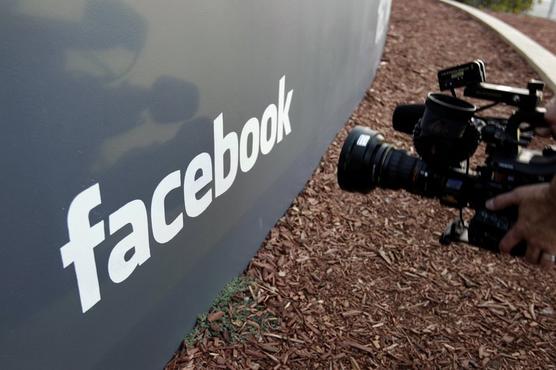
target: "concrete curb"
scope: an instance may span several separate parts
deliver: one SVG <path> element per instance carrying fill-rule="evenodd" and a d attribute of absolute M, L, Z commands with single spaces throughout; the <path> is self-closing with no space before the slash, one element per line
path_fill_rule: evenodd
<path fill-rule="evenodd" d="M 556 56 L 524 34 L 504 22 L 473 7 L 451 0 L 439 0 L 442 2 L 460 9 L 464 11 L 496 32 L 509 44 L 525 58 L 529 64 L 540 76 L 545 83 L 552 91 L 556 93 Z"/>

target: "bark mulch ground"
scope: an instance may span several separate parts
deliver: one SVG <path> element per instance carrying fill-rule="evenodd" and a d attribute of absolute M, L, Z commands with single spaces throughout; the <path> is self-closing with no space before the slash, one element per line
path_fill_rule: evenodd
<path fill-rule="evenodd" d="M 489 81 L 523 86 L 536 75 L 514 51 L 489 30 L 462 13 L 433 0 L 394 0 L 385 54 L 374 83 L 346 125 L 337 136 L 303 191 L 269 234 L 266 241 L 245 272 L 250 283 L 227 301 L 223 301 L 200 320 L 188 344 L 184 343 L 167 366 L 166 370 L 219 368 L 240 369 L 350 369 L 406 367 L 433 368 L 556 368 L 556 274 L 525 264 L 521 260 L 492 254 L 463 245 L 439 246 L 438 236 L 455 213 L 440 206 L 434 201 L 421 199 L 403 192 L 377 190 L 366 196 L 341 192 L 336 183 L 336 165 L 341 146 L 350 128 L 357 124 L 369 126 L 382 132 L 389 142 L 407 149 L 411 147 L 409 137 L 391 130 L 391 113 L 396 104 L 424 100 L 426 93 L 437 89 L 435 78 L 438 69 L 479 58 L 486 60 Z"/>
<path fill-rule="evenodd" d="M 556 54 L 556 21 L 543 18 L 535 17 L 522 14 L 517 14 L 494 12 L 489 13 L 512 26 L 522 32 L 553 53 Z"/>

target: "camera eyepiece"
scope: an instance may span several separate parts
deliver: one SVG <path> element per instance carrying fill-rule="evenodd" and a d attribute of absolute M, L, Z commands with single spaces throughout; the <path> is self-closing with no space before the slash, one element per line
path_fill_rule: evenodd
<path fill-rule="evenodd" d="M 437 93 L 429 93 L 425 105 L 424 113 L 421 119 L 415 127 L 413 133 L 414 146 L 417 152 L 424 161 L 433 166 L 441 168 L 456 166 L 461 162 L 473 155 L 480 142 L 480 132 L 471 122 L 476 109 L 474 105 L 456 97 Z"/>
<path fill-rule="evenodd" d="M 421 134 L 427 136 L 431 135 L 446 138 L 461 138 L 476 110 L 475 106 L 459 98 L 439 93 L 429 93 L 425 105 L 426 107 L 421 122 Z"/>

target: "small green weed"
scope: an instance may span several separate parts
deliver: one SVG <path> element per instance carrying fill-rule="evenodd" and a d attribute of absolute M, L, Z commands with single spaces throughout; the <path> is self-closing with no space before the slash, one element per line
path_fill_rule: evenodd
<path fill-rule="evenodd" d="M 185 337 L 184 341 L 188 347 L 193 346 L 196 342 L 204 338 L 208 338 L 218 337 L 229 343 L 233 343 L 244 340 L 246 336 L 255 335 L 259 332 L 279 326 L 279 320 L 267 312 L 261 311 L 259 306 L 255 303 L 249 294 L 244 294 L 251 286 L 256 286 L 251 280 L 246 277 L 242 276 L 233 279 L 222 289 L 214 300 L 209 311 L 198 316 L 195 326 L 191 332 Z"/>
<path fill-rule="evenodd" d="M 228 304 L 236 294 L 247 291 L 251 282 L 247 277 L 241 276 L 235 278 L 228 283 L 219 293 L 213 302 L 211 306 L 212 310 L 223 310 L 227 309 Z"/>

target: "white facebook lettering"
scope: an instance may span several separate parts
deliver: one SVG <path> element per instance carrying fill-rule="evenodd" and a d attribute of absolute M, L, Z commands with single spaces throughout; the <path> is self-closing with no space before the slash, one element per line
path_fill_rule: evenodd
<path fill-rule="evenodd" d="M 169 243 L 184 227 L 184 212 L 180 212 L 169 224 L 166 218 L 165 200 L 169 193 L 183 187 L 184 205 L 185 214 L 191 218 L 200 216 L 212 203 L 213 199 L 223 195 L 233 184 L 239 167 L 244 174 L 254 167 L 260 151 L 264 155 L 269 154 L 277 143 L 292 132 L 289 114 L 293 91 L 285 92 L 285 75 L 279 80 L 278 105 L 271 104 L 266 107 L 260 120 L 254 117 L 249 119 L 244 125 L 239 136 L 234 130 L 224 134 L 224 117 L 221 113 L 214 121 L 213 129 L 214 149 L 214 159 L 206 152 L 201 153 L 192 159 L 185 170 L 182 183 L 181 170 L 175 170 L 163 178 L 153 191 L 150 208 L 150 216 L 153 238 L 159 244 Z M 104 219 L 92 226 L 89 218 L 90 212 L 102 204 L 101 199 L 100 185 L 96 183 L 78 194 L 72 201 L 68 210 L 67 221 L 69 241 L 60 250 L 63 268 L 74 266 L 75 273 L 82 311 L 84 314 L 101 300 L 101 290 L 94 249 L 105 240 Z M 123 283 L 140 266 L 150 258 L 151 252 L 149 241 L 149 216 L 144 202 L 136 198 L 123 206 L 108 216 L 108 227 L 111 236 L 126 226 L 131 225 L 131 232 L 116 244 L 111 250 L 108 261 L 108 274 L 113 283 Z M 225 173 L 225 163 L 226 157 L 229 162 Z"/>

